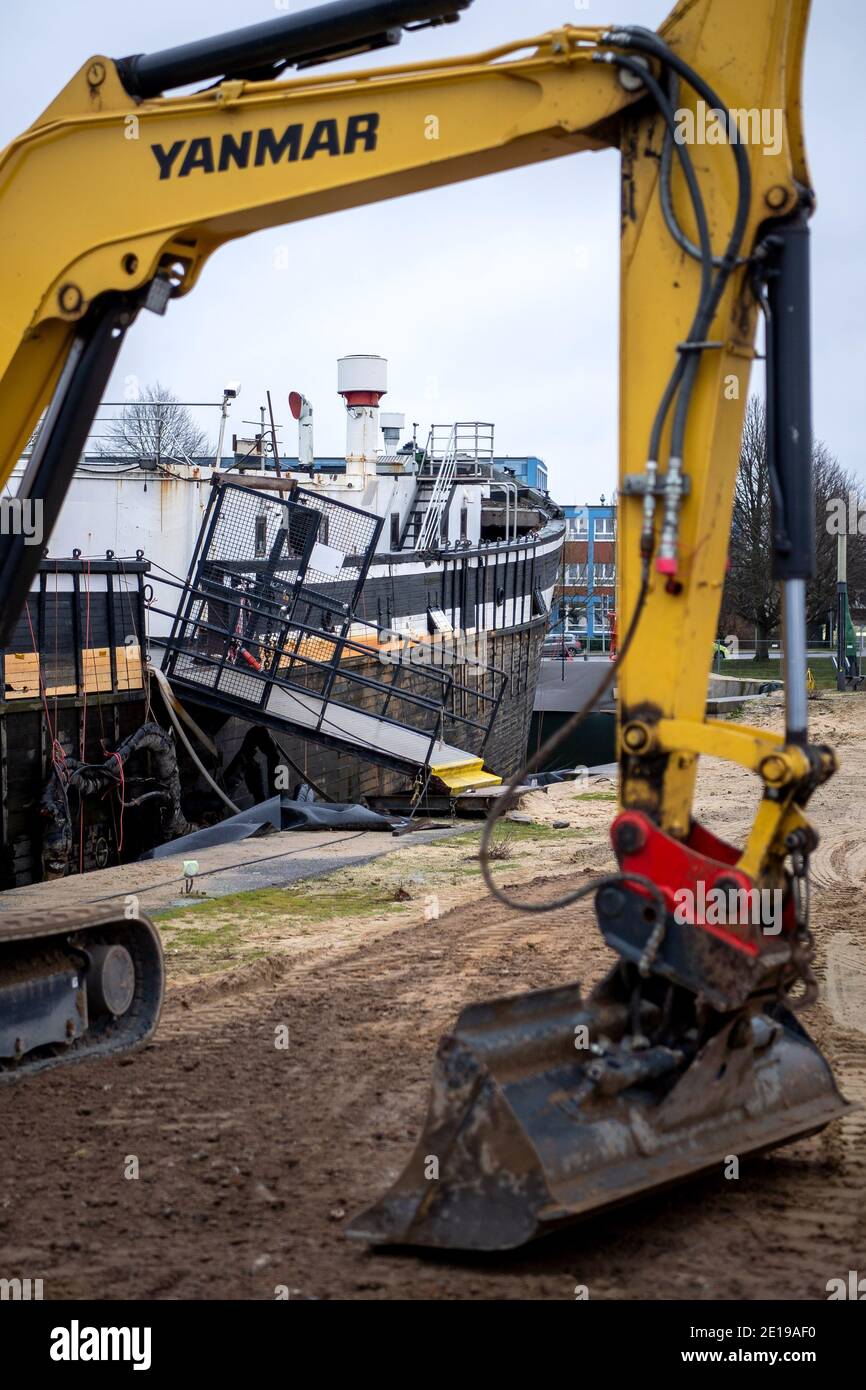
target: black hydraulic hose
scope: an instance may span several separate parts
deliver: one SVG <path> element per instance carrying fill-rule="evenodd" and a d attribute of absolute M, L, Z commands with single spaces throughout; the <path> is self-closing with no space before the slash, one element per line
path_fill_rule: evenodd
<path fill-rule="evenodd" d="M 540 913 L 566 907 L 602 885 L 605 880 L 596 879 L 591 883 L 560 898 L 539 904 L 522 902 L 512 898 L 494 882 L 490 868 L 489 851 L 493 832 L 497 823 L 513 805 L 516 798 L 516 790 L 526 776 L 537 769 L 542 761 L 557 749 L 584 720 L 611 685 L 630 648 L 644 608 L 649 586 L 649 564 L 645 558 L 642 564 L 641 584 L 634 612 L 615 660 L 611 662 L 604 677 L 581 706 L 566 722 L 529 760 L 509 781 L 503 794 L 497 798 L 485 822 L 479 849 L 479 860 L 484 881 L 491 894 L 504 905 L 518 911 Z M 628 875 L 631 881 L 635 875 Z"/>
<path fill-rule="evenodd" d="M 68 794 L 71 789 L 82 801 L 107 789 L 117 790 L 121 781 L 120 771 L 134 754 L 148 752 L 154 763 L 154 778 L 159 784 L 170 815 L 165 835 L 171 838 L 187 833 L 191 828 L 183 814 L 181 803 L 181 787 L 174 744 L 169 734 L 155 723 L 146 723 L 130 734 L 102 764 L 87 764 L 71 758 L 66 759 L 62 769 L 55 764 L 40 801 L 40 813 L 45 823 L 43 835 L 43 860 L 50 860 L 56 873 L 66 869 L 70 861 L 72 845 L 72 817 Z M 138 805 L 145 798 L 137 798 Z"/>
<path fill-rule="evenodd" d="M 671 457 L 681 457 L 688 411 L 704 343 L 730 274 L 737 264 L 748 217 L 751 197 L 751 178 L 747 157 L 736 139 L 731 141 L 738 172 L 738 199 L 734 222 L 724 254 L 718 259 L 713 254 L 703 199 L 691 160 L 683 144 L 675 142 L 693 207 L 700 241 L 701 289 L 693 322 L 662 396 L 651 430 L 649 457 L 658 459 L 661 436 L 673 399 L 677 395 L 671 442 Z M 485 824 L 479 854 L 482 874 L 489 890 L 503 905 L 525 912 L 542 912 L 564 908 L 608 882 L 639 881 L 641 877 L 621 874 L 599 879 L 549 903 L 533 904 L 513 900 L 493 882 L 489 862 L 489 847 L 495 825 L 513 804 L 516 786 L 573 732 L 609 687 L 630 646 L 646 600 L 649 578 L 649 557 L 644 556 L 641 588 L 632 619 L 615 664 L 587 701 L 509 782 L 505 792 L 497 801 Z M 683 77 L 713 110 L 722 110 L 729 135 L 733 118 L 712 88 L 653 32 L 636 27 L 609 32 L 603 40 L 620 48 L 633 48 L 648 54 Z M 653 97 L 666 125 L 665 141 L 673 140 L 675 120 L 671 101 L 656 78 L 643 64 L 618 53 L 597 54 L 597 60 L 614 63 L 637 76 Z M 671 205 L 666 223 L 679 244 L 683 244 Z M 663 920 L 666 907 L 657 886 L 646 880 L 642 881 L 661 901 Z"/>
<path fill-rule="evenodd" d="M 701 341 L 702 308 L 710 294 L 713 257 L 712 248 L 705 208 L 691 157 L 685 145 L 677 143 L 676 147 L 694 210 L 700 242 L 701 284 L 698 304 L 686 341 Z M 611 64 L 633 73 L 646 87 L 655 100 L 666 127 L 666 139 L 672 140 L 676 122 L 672 106 L 661 85 L 647 68 L 637 61 L 618 53 L 608 52 L 597 56 L 597 60 Z M 656 413 L 651 431 L 648 457 L 657 460 L 660 452 L 662 431 L 674 396 L 685 374 L 687 359 L 685 354 L 680 353 L 673 372 L 667 383 Z"/>
<path fill-rule="evenodd" d="M 695 213 L 700 243 L 699 258 L 701 262 L 701 285 L 699 304 L 703 302 L 711 287 L 712 247 L 705 207 L 691 157 L 686 145 L 676 142 L 676 148 Z M 651 71 L 640 62 L 626 56 L 609 51 L 598 55 L 596 60 L 617 66 L 634 74 L 644 85 L 653 97 L 665 123 L 667 135 L 673 140 L 676 124 L 674 109 L 668 96 Z"/>
<path fill-rule="evenodd" d="M 50 403 L 17 492 L 18 499 L 32 503 L 40 514 L 45 544 L 51 534 L 128 327 L 137 313 L 137 305 L 119 293 L 109 292 L 98 297 L 76 328 Z M 41 545 L 31 545 L 23 534 L 0 535 L 0 649 L 9 645 L 16 621 L 22 611 L 43 553 Z"/>
<path fill-rule="evenodd" d="M 748 218 L 751 199 L 751 177 L 748 159 L 740 141 L 729 109 L 710 85 L 652 31 L 635 25 L 606 33 L 603 40 L 619 48 L 632 48 L 656 58 L 683 78 L 707 103 L 709 108 L 722 113 L 730 145 L 736 162 L 738 179 L 738 202 L 731 234 L 715 281 L 701 306 L 701 313 L 687 342 L 700 343 L 705 339 L 730 274 L 736 265 Z M 692 350 L 685 359 L 680 356 L 681 389 L 677 397 L 671 438 L 671 456 L 681 458 L 689 405 L 700 360 L 700 353 Z"/>
<path fill-rule="evenodd" d="M 662 146 L 660 181 L 660 201 L 666 225 L 673 238 L 681 248 L 691 257 L 698 260 L 702 260 L 702 249 L 693 243 L 678 222 L 673 204 L 671 186 L 673 149 L 677 143 L 672 132 L 668 129 Z M 674 74 L 670 72 L 669 101 L 675 109 L 678 96 L 679 83 Z M 715 269 L 723 265 L 723 256 L 712 255 L 712 264 Z"/>

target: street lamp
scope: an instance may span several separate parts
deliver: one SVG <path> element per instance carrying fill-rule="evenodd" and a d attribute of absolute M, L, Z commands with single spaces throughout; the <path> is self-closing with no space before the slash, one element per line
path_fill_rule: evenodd
<path fill-rule="evenodd" d="M 234 380 L 227 383 L 223 391 L 223 399 L 221 407 L 221 416 L 216 455 L 216 467 L 218 471 L 221 467 L 222 451 L 227 417 L 230 403 L 238 398 L 241 392 L 241 381 Z"/>

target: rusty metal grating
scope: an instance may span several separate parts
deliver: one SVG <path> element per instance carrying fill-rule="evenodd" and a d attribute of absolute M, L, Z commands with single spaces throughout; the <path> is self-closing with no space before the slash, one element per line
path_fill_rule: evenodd
<path fill-rule="evenodd" d="M 169 677 L 227 712 L 281 726 L 291 725 L 302 736 L 347 747 L 388 765 L 417 769 L 429 764 L 434 747 L 439 758 L 445 735 L 462 749 L 482 749 L 506 684 L 504 675 L 485 667 L 486 680 L 463 686 L 447 669 L 424 668 L 393 656 L 386 632 L 358 617 L 356 610 L 383 524 L 379 517 L 287 483 L 284 494 L 222 481 L 214 486 L 163 663 Z"/>

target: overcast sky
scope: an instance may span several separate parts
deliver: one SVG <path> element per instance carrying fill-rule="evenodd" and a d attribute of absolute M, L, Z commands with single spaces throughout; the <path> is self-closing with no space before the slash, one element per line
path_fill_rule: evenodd
<path fill-rule="evenodd" d="M 109 394 L 121 396 L 126 376 L 165 383 L 183 400 L 217 400 L 227 380 L 239 378 L 244 390 L 229 424 L 241 434 L 271 388 L 285 452 L 297 451 L 296 431 L 285 404 L 289 389 L 301 390 L 314 402 L 317 454 L 342 454 L 345 436 L 344 411 L 336 390 L 336 358 L 347 353 L 373 352 L 390 359 L 390 389 L 383 406 L 422 424 L 474 419 L 495 421 L 497 453 L 541 455 L 549 466 L 552 490 L 560 501 L 594 501 L 615 486 L 617 437 L 618 155 L 613 151 L 561 160 L 269 231 L 230 243 L 210 259 L 194 292 L 170 306 L 165 319 L 143 313 L 125 345 Z M 859 408 L 863 397 L 864 166 L 862 41 L 866 36 L 864 0 L 814 0 L 806 65 L 805 116 L 809 160 L 819 206 L 813 225 L 814 419 L 816 432 L 840 458 L 866 480 Z M 2 0 L 0 146 L 28 125 L 91 53 L 123 54 L 152 51 L 310 6 L 301 0 L 148 0 L 143 5 L 102 0 Z M 633 21 L 656 27 L 672 6 L 661 0 L 477 0 L 458 25 L 412 35 L 385 62 L 473 51 L 570 22 Z M 289 271 L 275 268 L 288 247 Z M 216 416 L 203 419 L 215 440 Z"/>

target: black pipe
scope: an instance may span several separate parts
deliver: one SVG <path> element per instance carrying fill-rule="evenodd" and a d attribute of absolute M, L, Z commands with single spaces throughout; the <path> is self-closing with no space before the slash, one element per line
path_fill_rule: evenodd
<path fill-rule="evenodd" d="M 122 82 L 131 95 L 145 99 L 176 87 L 220 77 L 260 79 L 269 77 L 286 65 L 304 65 L 351 55 L 399 42 L 401 29 L 416 25 L 423 27 L 456 21 L 473 0 L 335 0 L 328 4 L 154 53 L 133 55 L 116 61 Z"/>
<path fill-rule="evenodd" d="M 809 237 L 808 223 L 804 212 L 795 219 L 778 225 L 767 239 L 768 263 L 765 272 L 769 313 L 767 325 L 767 447 L 772 486 L 773 538 L 772 575 L 775 580 L 812 579 L 815 565 L 815 529 L 812 463 Z"/>
<path fill-rule="evenodd" d="M 17 494 L 18 498 L 30 502 L 41 514 L 41 544 L 29 545 L 23 534 L 0 535 L 0 648 L 7 646 L 16 622 L 22 610 L 83 449 L 96 412 L 116 360 L 125 331 L 134 318 L 137 306 L 113 291 L 97 298 L 78 328 Z"/>

